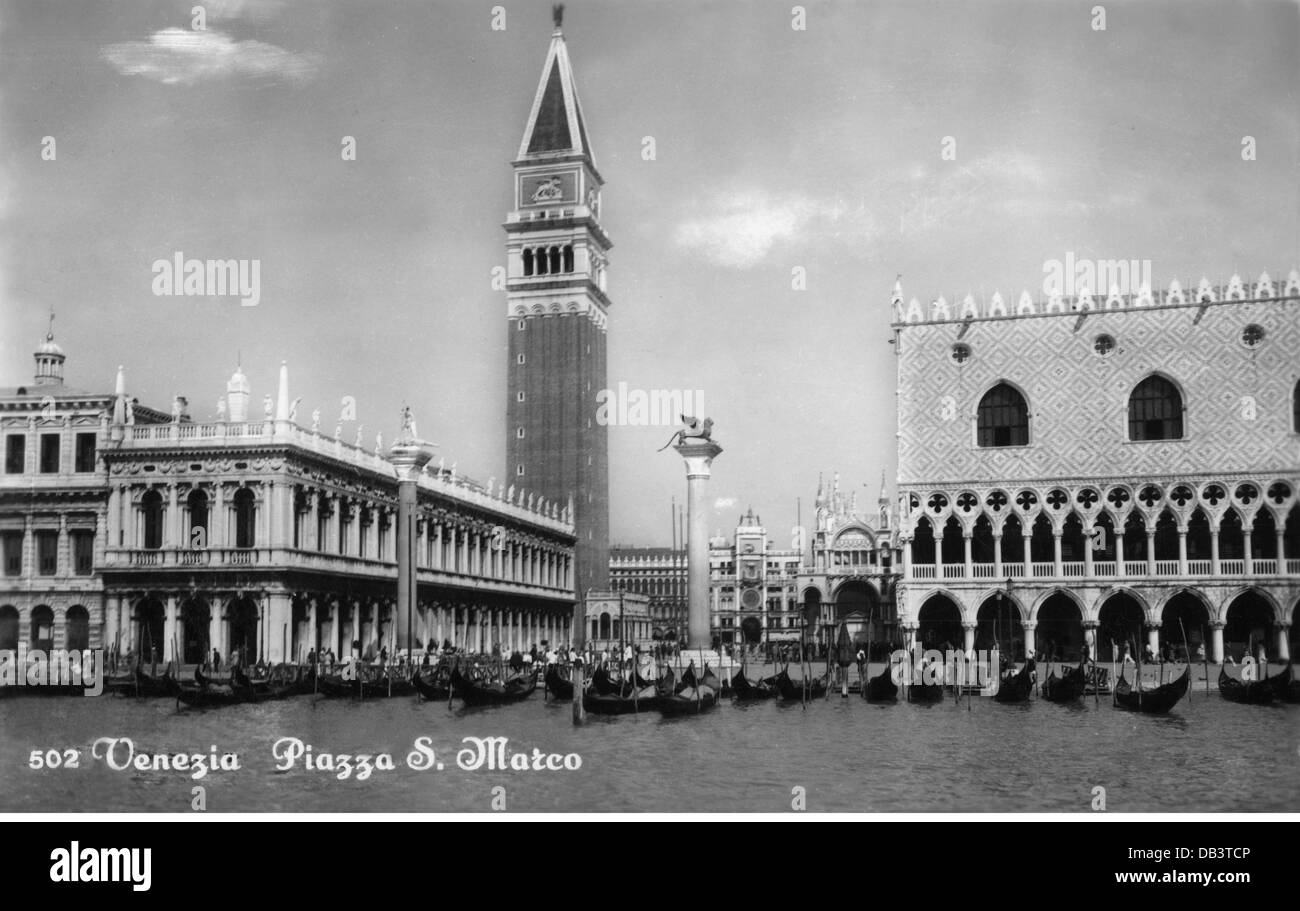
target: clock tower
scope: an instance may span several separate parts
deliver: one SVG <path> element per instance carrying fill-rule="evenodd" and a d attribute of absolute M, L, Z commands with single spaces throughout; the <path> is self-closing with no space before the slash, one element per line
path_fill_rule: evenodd
<path fill-rule="evenodd" d="M 606 385 L 606 338 L 610 301 L 606 294 L 606 265 L 611 244 L 601 225 L 601 177 L 596 166 L 556 8 L 555 26 L 518 153 L 514 162 L 514 206 L 504 225 L 507 236 L 507 321 L 508 325 L 507 482 L 564 506 L 572 497 L 576 528 L 574 589 L 580 598 L 589 590 L 608 587 L 608 452 L 606 428 L 596 420 L 596 396 Z"/>

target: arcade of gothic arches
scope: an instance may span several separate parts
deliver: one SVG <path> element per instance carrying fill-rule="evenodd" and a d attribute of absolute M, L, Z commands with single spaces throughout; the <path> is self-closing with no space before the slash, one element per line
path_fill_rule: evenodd
<path fill-rule="evenodd" d="M 1235 586 L 1215 602 L 1195 588 L 1170 586 L 1148 593 L 1125 587 L 1107 588 L 1085 602 L 1076 590 L 1027 586 L 1019 590 L 986 590 L 975 592 L 938 588 L 916 594 L 921 605 L 914 623 L 902 623 L 924 647 L 967 648 L 968 633 L 974 638 L 969 647 L 980 649 L 1011 647 L 1017 660 L 1023 659 L 1027 646 L 1056 660 L 1076 661 L 1085 656 L 1085 630 L 1096 630 L 1096 660 L 1109 660 L 1150 643 L 1156 648 L 1169 647 L 1181 658 L 1186 658 L 1184 644 L 1193 651 L 1204 643 L 1209 660 L 1239 659 L 1262 646 L 1270 659 L 1288 659 L 1300 645 L 1300 592 L 1290 590 L 1290 604 L 1284 603 L 1271 591 L 1261 586 Z"/>
<path fill-rule="evenodd" d="M 1084 486 L 1071 490 L 1058 486 L 934 492 L 909 495 L 912 514 L 901 534 L 905 565 L 910 567 L 957 566 L 967 563 L 1011 566 L 1085 560 L 1113 568 L 1113 563 L 1205 563 L 1194 575 L 1238 575 L 1247 567 L 1266 575 L 1283 575 L 1279 560 L 1300 560 L 1300 508 L 1293 485 L 1285 481 L 1246 480 L 1235 483 L 1212 481 L 1198 486 L 1190 483 Z M 1085 547 L 1098 528 L 1100 546 Z M 922 577 L 945 577 L 927 572 Z"/>

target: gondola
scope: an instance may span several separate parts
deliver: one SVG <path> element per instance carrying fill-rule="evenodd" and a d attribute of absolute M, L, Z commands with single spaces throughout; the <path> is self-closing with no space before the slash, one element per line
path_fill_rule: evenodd
<path fill-rule="evenodd" d="M 925 683 L 924 679 L 930 672 L 931 666 L 941 671 L 941 665 L 923 664 L 913 671 L 914 677 L 912 683 L 908 688 L 907 695 L 908 701 L 927 704 L 932 704 L 942 702 L 944 695 L 944 686 L 941 678 L 937 683 Z"/>
<path fill-rule="evenodd" d="M 1186 695 L 1190 680 L 1190 671 L 1188 667 L 1179 678 L 1150 690 L 1139 691 L 1133 688 L 1122 672 L 1113 689 L 1113 698 L 1115 707 L 1147 714 L 1166 714 Z"/>
<path fill-rule="evenodd" d="M 603 694 L 590 690 L 583 695 L 583 707 L 587 713 L 600 715 L 614 715 L 633 714 L 657 709 L 662 698 L 654 685 L 625 694 L 613 692 Z"/>
<path fill-rule="evenodd" d="M 534 670 L 529 676 L 510 678 L 503 682 L 484 683 L 471 680 L 461 674 L 458 666 L 452 669 L 449 683 L 454 697 L 460 699 L 468 706 L 500 705 L 525 700 L 536 689 L 538 673 Z"/>
<path fill-rule="evenodd" d="M 361 685 L 362 697 L 367 699 L 397 697 L 405 697 L 414 695 L 417 691 L 410 679 L 402 675 L 395 667 L 390 666 L 379 669 L 368 678 L 363 677 Z"/>
<path fill-rule="evenodd" d="M 1217 683 L 1222 699 L 1235 703 L 1260 705 L 1272 703 L 1276 696 L 1276 687 L 1270 680 L 1248 681 L 1230 677 L 1222 666 Z"/>
<path fill-rule="evenodd" d="M 994 695 L 995 701 L 1009 704 L 1020 703 L 1028 701 L 1032 693 L 1036 666 L 1034 660 L 1030 657 L 1020 671 L 1002 678 L 997 691 Z"/>
<path fill-rule="evenodd" d="M 1043 698 L 1054 703 L 1068 703 L 1082 698 L 1087 682 L 1087 672 L 1086 663 L 1082 661 L 1077 668 L 1066 670 L 1061 677 L 1057 677 L 1054 668 L 1049 670 L 1048 676 L 1044 682 L 1041 690 Z"/>
<path fill-rule="evenodd" d="M 737 701 L 756 701 L 774 698 L 780 695 L 776 687 L 769 680 L 761 680 L 754 682 L 750 682 L 742 670 L 736 672 L 731 679 L 731 694 Z"/>
<path fill-rule="evenodd" d="M 147 674 L 137 665 L 135 672 L 135 685 L 133 695 L 141 697 L 167 697 L 174 696 L 179 689 L 179 684 L 171 675 L 170 668 L 160 676 L 155 676 Z"/>
<path fill-rule="evenodd" d="M 656 706 L 663 715 L 673 716 L 699 714 L 712 708 L 717 704 L 720 690 L 720 682 L 707 665 L 698 683 L 694 683 L 694 676 L 689 668 L 683 676 L 683 686 L 671 695 L 661 696 L 658 700 Z"/>
<path fill-rule="evenodd" d="M 1300 703 L 1300 682 L 1295 679 L 1292 665 L 1288 663 L 1287 667 L 1277 674 L 1267 678 L 1264 682 L 1272 687 L 1276 701 L 1294 704 Z"/>
<path fill-rule="evenodd" d="M 808 699 L 822 698 L 826 695 L 828 684 L 825 678 L 814 678 L 805 682 L 801 681 L 797 682 L 790 678 L 787 667 L 773 678 L 773 682 L 779 693 L 783 702 L 796 702 Z"/>
<path fill-rule="evenodd" d="M 544 676 L 544 695 L 549 694 L 559 701 L 571 701 L 574 693 L 574 684 L 562 676 L 557 663 L 547 665 Z"/>
<path fill-rule="evenodd" d="M 887 665 L 880 674 L 869 679 L 863 689 L 863 695 L 868 701 L 883 702 L 897 701 L 898 686 L 893 679 L 891 666 Z"/>
<path fill-rule="evenodd" d="M 445 672 L 445 668 L 439 668 L 428 678 L 424 677 L 422 670 L 417 668 L 411 679 L 411 683 L 420 696 L 427 701 L 436 702 L 442 702 L 448 700 L 451 694 L 448 676 Z"/>

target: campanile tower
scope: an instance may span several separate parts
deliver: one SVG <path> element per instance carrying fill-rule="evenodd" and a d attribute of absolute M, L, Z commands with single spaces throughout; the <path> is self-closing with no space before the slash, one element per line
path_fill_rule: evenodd
<path fill-rule="evenodd" d="M 600 224 L 602 178 L 597 170 L 557 10 L 551 41 L 514 165 L 514 207 L 507 217 L 507 315 L 508 323 L 507 482 L 564 506 L 572 496 L 576 521 L 575 590 L 581 595 L 591 588 L 606 588 L 608 573 L 608 452 L 606 428 L 596 421 L 596 394 L 606 386 L 606 336 L 610 301 L 606 294 L 606 265 L 611 244 Z"/>

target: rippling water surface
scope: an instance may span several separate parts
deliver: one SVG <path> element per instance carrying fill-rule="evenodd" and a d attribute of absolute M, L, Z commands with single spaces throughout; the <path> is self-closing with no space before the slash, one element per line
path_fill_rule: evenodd
<path fill-rule="evenodd" d="M 704 716 L 666 719 L 655 713 L 572 723 L 570 705 L 544 702 L 540 691 L 524 704 L 469 710 L 405 699 L 354 702 L 307 698 L 203 711 L 178 710 L 172 701 L 105 697 L 88 699 L 23 697 L 0 700 L 0 811 L 188 811 L 196 783 L 205 786 L 208 811 L 488 811 L 498 785 L 510 811 L 780 811 L 790 809 L 794 787 L 804 787 L 809 811 L 1089 811 L 1095 785 L 1103 786 L 1110 811 L 1300 811 L 1300 707 L 1229 705 L 1201 683 L 1168 717 L 1147 717 L 1114 710 L 1106 697 L 1065 707 L 1038 700 L 1016 707 L 978 698 L 960 703 L 878 705 L 836 695 L 812 704 L 722 704 Z M 194 781 L 186 771 L 116 771 L 91 758 L 91 745 L 101 737 L 131 738 L 137 751 L 156 753 L 234 752 L 242 767 Z M 577 753 L 582 759 L 578 771 L 464 771 L 455 760 L 465 737 L 507 737 L 510 752 Z M 278 772 L 271 748 L 282 737 L 297 737 L 319 753 L 390 753 L 397 768 L 359 780 L 302 768 Z M 78 750 L 79 768 L 28 769 L 33 750 Z M 417 737 L 429 737 L 442 770 L 412 771 L 406 762 Z"/>

